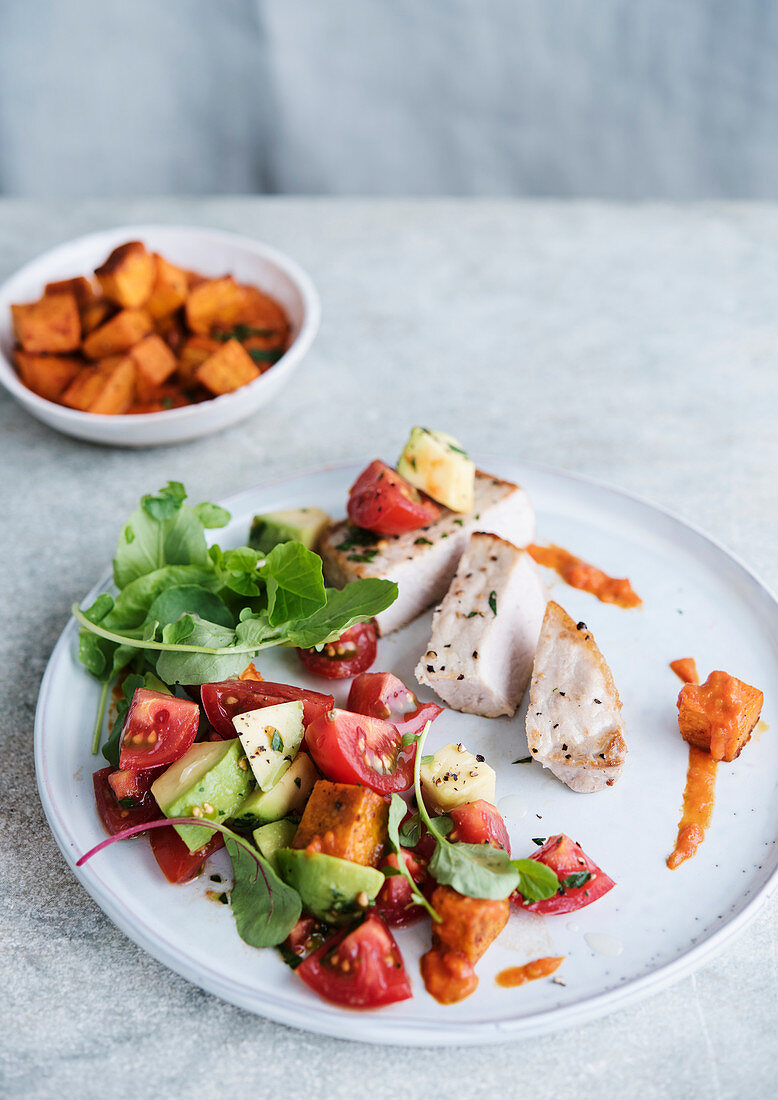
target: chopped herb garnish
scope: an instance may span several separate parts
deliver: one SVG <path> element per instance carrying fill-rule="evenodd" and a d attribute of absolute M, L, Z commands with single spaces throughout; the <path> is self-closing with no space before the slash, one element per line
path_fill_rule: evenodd
<path fill-rule="evenodd" d="M 522 764 L 531 763 L 533 760 L 532 756 L 529 756 L 512 761 L 513 764 Z"/>
<path fill-rule="evenodd" d="M 237 324 L 232 329 L 226 330 L 220 330 L 216 329 L 212 330 L 211 337 L 222 342 L 226 342 L 232 339 L 243 341 L 250 337 L 269 338 L 277 334 L 274 330 L 255 327 L 245 324 Z"/>
<path fill-rule="evenodd" d="M 283 751 L 283 741 L 279 731 L 276 729 L 273 733 L 271 741 L 271 747 L 273 751 L 278 752 Z"/>
<path fill-rule="evenodd" d="M 461 518 L 457 518 L 453 520 L 453 523 L 459 526 L 463 526 L 464 522 Z"/>
<path fill-rule="evenodd" d="M 561 880 L 561 886 L 566 889 L 581 888 L 591 877 L 591 873 L 587 871 L 583 871 L 572 874 Z"/>
<path fill-rule="evenodd" d="M 471 618 L 479 614 L 479 612 L 475 611 L 472 611 L 466 615 L 466 618 Z"/>
<path fill-rule="evenodd" d="M 433 545 L 432 541 L 422 536 L 414 540 L 414 545 Z"/>
<path fill-rule="evenodd" d="M 428 766 L 433 763 L 434 758 L 434 754 L 430 754 L 422 757 L 421 760 L 422 765 Z"/>
<path fill-rule="evenodd" d="M 496 593 L 493 589 L 489 595 L 488 601 L 490 608 L 495 616 L 497 615 L 497 597 Z"/>
<path fill-rule="evenodd" d="M 336 550 L 350 550 L 356 547 L 368 547 L 375 546 L 376 541 L 376 537 L 374 533 L 354 526 L 351 526 L 344 540 L 336 546 Z"/>
<path fill-rule="evenodd" d="M 273 364 L 279 360 L 285 352 L 281 348 L 262 349 L 252 348 L 248 349 L 251 359 L 256 362 L 269 362 Z"/>
<path fill-rule="evenodd" d="M 366 549 L 358 553 L 352 553 L 347 556 L 347 561 L 360 562 L 370 562 L 375 558 L 378 553 L 378 549 Z"/>
<path fill-rule="evenodd" d="M 543 846 L 546 842 L 547 838 L 534 837 L 536 838 L 532 838 L 532 842 L 538 846 Z"/>

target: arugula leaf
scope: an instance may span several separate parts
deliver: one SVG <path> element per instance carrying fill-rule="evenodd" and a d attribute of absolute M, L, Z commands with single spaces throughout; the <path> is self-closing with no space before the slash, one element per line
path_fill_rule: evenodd
<path fill-rule="evenodd" d="M 191 584 L 212 589 L 218 587 L 218 581 L 211 569 L 200 566 L 164 566 L 138 578 L 126 585 L 116 598 L 113 608 L 102 621 L 103 625 L 112 630 L 125 630 L 140 626 L 144 622 L 155 599 L 168 588 Z"/>
<path fill-rule="evenodd" d="M 165 488 L 159 490 L 158 495 L 147 494 L 141 498 L 141 506 L 148 514 L 152 518 L 156 520 L 163 520 L 171 518 L 181 506 L 187 495 L 183 483 L 170 481 Z"/>
<path fill-rule="evenodd" d="M 193 510 L 182 502 L 185 493 L 179 483 L 171 483 L 157 496 L 144 496 L 141 505 L 132 515 L 121 533 L 114 560 L 114 580 L 118 588 L 123 588 L 132 581 L 165 565 L 207 565 L 208 557 L 203 526 Z M 171 491 L 170 486 L 180 486 L 180 490 Z"/>
<path fill-rule="evenodd" d="M 300 897 L 295 890 L 280 879 L 266 860 L 257 852 L 247 850 L 247 842 L 241 843 L 226 834 L 225 844 L 233 866 L 234 884 L 231 893 L 231 904 L 238 932 L 244 941 L 254 947 L 269 947 L 282 943 L 290 933 L 300 916 L 302 908 Z"/>
<path fill-rule="evenodd" d="M 262 554 L 249 547 L 242 547 L 234 550 L 222 551 L 220 547 L 214 546 L 209 549 L 209 556 L 221 584 L 237 594 L 250 597 L 261 595 L 262 585 L 258 567 L 263 558 Z"/>
<path fill-rule="evenodd" d="M 90 622 L 99 623 L 111 612 L 114 606 L 114 599 L 109 593 L 101 593 L 90 607 L 84 611 L 85 616 Z"/>
<path fill-rule="evenodd" d="M 291 541 L 275 546 L 267 556 L 260 572 L 267 586 L 268 606 L 268 621 L 273 627 L 294 620 L 307 620 L 326 605 L 327 601 L 322 572 L 322 559 L 299 542 Z"/>
<path fill-rule="evenodd" d="M 400 825 L 398 837 L 399 842 L 403 847 L 414 848 L 419 843 L 422 833 L 422 823 L 420 814 L 416 811 L 404 824 Z"/>
<path fill-rule="evenodd" d="M 246 654 L 235 650 L 236 631 L 193 615 L 186 615 L 163 628 L 163 642 L 173 648 L 162 651 L 156 661 L 156 674 L 168 684 L 201 684 L 228 679 L 240 673 L 246 664 Z M 204 653 L 193 651 L 191 647 L 206 647 L 219 652 Z"/>
<path fill-rule="evenodd" d="M 388 819 L 387 830 L 389 842 L 398 859 L 398 869 L 396 873 L 406 878 L 410 885 L 412 898 L 415 903 L 426 909 L 435 922 L 440 923 L 441 919 L 439 915 L 420 891 L 409 870 L 401 849 L 399 833 L 400 825 L 407 812 L 407 805 L 399 794 L 395 793 L 391 796 Z M 393 872 L 393 868 L 386 869 Z"/>
<path fill-rule="evenodd" d="M 212 503 L 202 502 L 192 507 L 197 518 L 204 527 L 209 529 L 225 527 L 230 521 L 231 515 L 228 511 L 221 507 Z"/>
<path fill-rule="evenodd" d="M 526 901 L 533 902 L 546 899 L 556 894 L 560 887 L 559 879 L 553 870 L 537 860 L 525 859 L 511 861 L 519 876 L 518 891 Z"/>
<path fill-rule="evenodd" d="M 397 597 L 398 589 L 396 582 L 374 578 L 364 578 L 352 582 L 341 590 L 326 589 L 327 602 L 320 610 L 301 622 L 290 624 L 287 644 L 302 648 L 308 648 L 337 639 L 348 628 L 358 622 L 373 618 L 392 604 Z"/>
<path fill-rule="evenodd" d="M 221 599 L 214 593 L 199 585 L 179 585 L 167 588 L 158 595 L 149 608 L 148 617 L 163 626 L 174 622 L 184 614 L 195 614 L 204 619 L 229 629 L 233 628 L 233 615 Z"/>

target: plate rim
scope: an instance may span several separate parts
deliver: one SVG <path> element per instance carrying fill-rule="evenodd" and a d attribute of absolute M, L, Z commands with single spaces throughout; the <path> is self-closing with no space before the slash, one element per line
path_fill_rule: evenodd
<path fill-rule="evenodd" d="M 49 828 L 70 869 L 84 889 L 125 935 L 159 962 L 202 989 L 248 1011 L 287 1026 L 340 1039 L 392 1046 L 486 1045 L 563 1030 L 603 1016 L 634 1003 L 690 975 L 723 950 L 754 921 L 778 888 L 778 856 L 771 874 L 742 909 L 711 934 L 678 957 L 614 989 L 591 995 L 571 1005 L 546 1009 L 526 1016 L 484 1021 L 406 1021 L 376 1013 L 350 1011 L 322 1002 L 303 1007 L 273 1002 L 269 993 L 245 988 L 215 971 L 203 973 L 204 966 L 150 928 L 147 935 L 107 886 L 101 884 L 93 866 L 77 868 L 72 848 L 57 826 L 66 827 L 49 793 L 42 744 L 47 697 L 61 656 L 77 632 L 77 623 L 71 614 L 55 644 L 40 685 L 34 720 L 34 758 L 38 791 Z M 518 471 L 535 472 L 565 481 L 577 481 L 628 500 L 661 515 L 698 538 L 737 566 L 768 598 L 778 617 L 778 598 L 767 583 L 735 553 L 693 523 L 635 493 L 591 476 L 551 465 L 480 452 L 476 464 L 494 463 L 504 476 L 520 478 Z M 254 494 L 313 476 L 360 469 L 359 459 L 321 465 L 271 479 L 221 498 L 219 503 L 230 511 Z M 111 575 L 108 569 L 80 602 L 91 601 L 110 583 Z"/>

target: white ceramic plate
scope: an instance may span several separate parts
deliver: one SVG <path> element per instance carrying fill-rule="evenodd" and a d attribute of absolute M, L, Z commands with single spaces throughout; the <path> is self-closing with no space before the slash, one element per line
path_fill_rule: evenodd
<path fill-rule="evenodd" d="M 236 934 L 230 908 L 207 900 L 208 877 L 177 889 L 165 883 L 144 840 L 115 845 L 74 873 L 115 923 L 153 956 L 208 991 L 276 1021 L 343 1038 L 410 1045 L 484 1043 L 533 1034 L 578 1023 L 626 1004 L 692 971 L 752 920 L 778 880 L 777 740 L 773 731 L 754 737 L 737 762 L 720 765 L 713 823 L 698 856 L 672 873 L 664 864 L 675 838 L 687 765 L 687 748 L 678 735 L 675 704 L 679 684 L 667 662 L 694 654 L 702 674 L 719 667 L 768 690 L 763 718 L 773 726 L 771 688 L 778 680 L 778 608 L 772 594 L 740 563 L 700 533 L 640 500 L 570 474 L 483 458 L 482 467 L 527 486 L 538 513 L 539 537 L 565 546 L 616 575 L 628 575 L 645 602 L 641 610 L 624 611 L 557 583 L 553 593 L 576 619 L 586 620 L 610 663 L 623 700 L 630 754 L 623 777 L 613 789 L 591 795 L 574 794 L 538 766 L 510 763 L 527 754 L 522 718 L 490 720 L 446 711 L 433 726 L 430 746 L 454 740 L 483 753 L 498 771 L 497 802 L 507 821 L 517 857 L 534 851 L 532 837 L 568 832 L 618 883 L 607 896 L 576 914 L 546 918 L 519 912 L 477 966 L 481 984 L 474 995 L 457 1006 L 441 1007 L 424 992 L 417 965 L 430 933 L 423 923 L 397 934 L 414 989 L 414 999 L 373 1013 L 342 1010 L 320 1001 L 271 951 L 250 949 Z M 41 798 L 55 837 L 69 864 L 104 837 L 93 804 L 91 773 L 101 764 L 88 751 L 98 687 L 75 661 L 76 624 L 71 620 L 57 643 L 42 684 L 35 723 L 35 757 Z M 358 467 L 340 467 L 245 492 L 225 502 L 235 517 L 218 539 L 223 546 L 243 543 L 255 511 L 316 504 L 339 516 Z M 393 671 L 412 686 L 412 669 L 428 638 L 428 614 L 381 643 L 376 668 Z M 548 954 L 567 956 L 559 974 L 566 986 L 545 979 L 511 991 L 495 985 L 497 971 Z M 305 676 L 293 652 L 263 654 L 258 664 L 266 678 L 323 687 Z M 212 861 L 218 871 L 230 866 L 223 851 Z M 339 684 L 335 696 L 343 703 L 348 685 Z M 617 955 L 602 954 L 592 946 L 621 950 Z"/>
<path fill-rule="evenodd" d="M 63 433 L 95 443 L 132 447 L 177 443 L 217 432 L 250 416 L 279 392 L 309 349 L 319 327 L 320 305 L 318 294 L 308 274 L 281 251 L 239 235 L 194 227 L 141 225 L 121 227 L 84 236 L 53 249 L 24 266 L 0 287 L 0 383 L 35 417 Z M 232 273 L 238 281 L 253 284 L 277 299 L 288 313 L 294 339 L 283 356 L 264 374 L 239 390 L 190 406 L 156 413 L 112 416 L 82 412 L 48 401 L 23 386 L 12 364 L 13 335 L 9 305 L 34 300 L 42 294 L 46 283 L 78 275 L 89 275 L 118 244 L 138 239 L 177 265 L 214 277 Z"/>

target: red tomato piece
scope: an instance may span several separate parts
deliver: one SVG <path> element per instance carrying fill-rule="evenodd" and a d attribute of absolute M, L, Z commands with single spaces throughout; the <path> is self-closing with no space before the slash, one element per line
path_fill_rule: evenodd
<path fill-rule="evenodd" d="M 303 719 L 306 726 L 315 718 L 328 712 L 334 705 L 334 696 L 267 681 L 228 680 L 201 686 L 201 700 L 206 716 L 216 732 L 223 738 L 230 739 L 236 736 L 232 718 L 240 714 L 285 702 L 301 700 L 303 704 Z"/>
<path fill-rule="evenodd" d="M 152 783 L 162 769 L 156 769 L 146 772 L 137 772 L 119 769 L 114 771 L 108 776 L 108 781 L 118 802 L 127 798 L 139 804 L 149 792 Z"/>
<path fill-rule="evenodd" d="M 142 771 L 173 763 L 183 755 L 193 743 L 198 731 L 199 708 L 195 702 L 139 687 L 133 695 L 121 735 L 120 766 L 121 770 Z"/>
<path fill-rule="evenodd" d="M 296 924 L 286 939 L 285 944 L 297 957 L 304 958 L 323 942 L 319 923 L 314 917 L 300 917 Z"/>
<path fill-rule="evenodd" d="M 160 811 L 153 797 L 147 793 L 138 804 L 133 806 L 123 805 L 119 802 L 109 780 L 114 772 L 113 768 L 109 766 L 94 773 L 93 779 L 96 807 L 103 826 L 110 835 L 114 835 L 124 830 L 160 818 Z"/>
<path fill-rule="evenodd" d="M 194 852 L 190 851 L 173 826 L 165 828 L 158 828 L 150 831 L 149 836 L 154 857 L 169 882 L 175 885 L 188 882 L 199 874 L 207 858 L 224 845 L 224 839 L 221 833 L 215 832 L 210 840 L 202 847 Z"/>
<path fill-rule="evenodd" d="M 411 987 L 399 949 L 390 931 L 379 917 L 371 915 L 352 931 L 344 930 L 335 935 L 299 965 L 297 972 L 305 982 L 325 999 L 336 1004 L 360 1008 L 373 1008 L 411 998 Z"/>
<path fill-rule="evenodd" d="M 440 506 L 420 492 L 394 470 L 380 460 L 375 460 L 361 473 L 350 490 L 347 511 L 351 523 L 380 535 L 399 535 L 428 525 L 440 516 Z"/>
<path fill-rule="evenodd" d="M 347 706 L 350 711 L 387 720 L 396 726 L 401 735 L 408 733 L 419 734 L 428 721 L 433 721 L 444 709 L 434 702 L 420 702 L 414 693 L 397 677 L 389 673 L 362 673 L 354 679 L 350 689 Z"/>
<path fill-rule="evenodd" d="M 572 912 L 594 902 L 614 887 L 615 882 L 589 858 L 580 846 L 563 833 L 549 838 L 530 858 L 543 863 L 554 871 L 562 884 L 561 891 L 547 899 L 521 906 L 535 913 L 555 914 Z M 516 892 L 510 900 L 522 905 L 521 895 Z"/>
<path fill-rule="evenodd" d="M 314 648 L 296 650 L 302 662 L 309 672 L 330 679 L 345 679 L 363 672 L 373 664 L 377 651 L 377 631 L 374 621 L 358 623 L 348 629 L 336 640 L 326 644 L 319 652 Z"/>
<path fill-rule="evenodd" d="M 401 737 L 396 727 L 389 722 L 333 708 L 328 714 L 315 720 L 306 731 L 307 747 L 319 769 L 332 781 L 367 786 L 381 795 L 408 790 L 413 782 L 413 767 L 416 745 L 402 746 Z"/>
<path fill-rule="evenodd" d="M 455 826 L 447 839 L 472 844 L 488 843 L 495 847 L 505 849 L 510 856 L 510 840 L 506 826 L 498 810 L 486 800 L 480 799 L 473 802 L 464 804 L 449 811 L 449 815 Z"/>
<path fill-rule="evenodd" d="M 393 926 L 402 926 L 412 923 L 424 915 L 425 911 L 420 905 L 413 903 L 410 884 L 405 876 L 397 874 L 387 877 L 376 898 L 376 908 L 387 924 Z M 426 870 L 422 863 L 415 859 L 412 852 L 402 848 L 402 855 L 414 881 L 418 885 L 422 883 L 426 876 Z M 379 866 L 384 873 L 388 867 L 399 869 L 399 859 L 395 853 L 390 853 Z"/>

